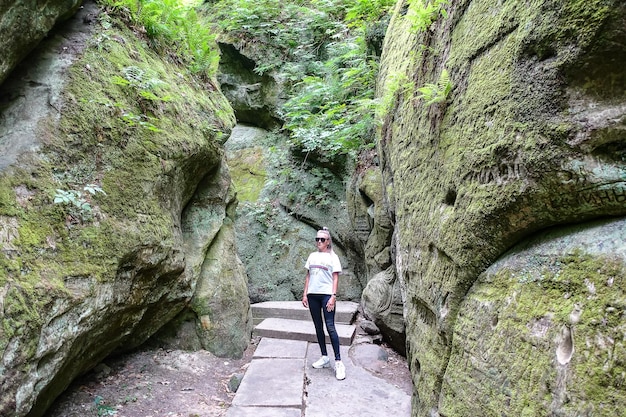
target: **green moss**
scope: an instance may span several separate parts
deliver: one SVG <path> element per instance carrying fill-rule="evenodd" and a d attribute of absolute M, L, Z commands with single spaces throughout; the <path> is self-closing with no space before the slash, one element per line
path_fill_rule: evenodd
<path fill-rule="evenodd" d="M 3 310 L 2 331 L 0 334 L 0 350 L 4 351 L 9 340 L 13 338 L 20 338 L 26 341 L 41 325 L 43 319 L 40 314 L 41 301 L 45 298 L 49 299 L 49 295 L 46 295 L 31 286 L 10 285 L 7 290 L 3 300 Z M 36 347 L 37 342 L 36 340 L 26 344 L 32 348 Z M 22 351 L 20 354 L 27 356 L 35 352 Z"/>
<path fill-rule="evenodd" d="M 229 167 L 233 180 L 237 194 L 238 201 L 243 202 L 256 202 L 259 198 L 267 179 L 266 162 L 263 156 L 261 148 L 255 147 L 251 148 L 247 148 L 237 151 L 235 157 L 229 159 Z"/>
<path fill-rule="evenodd" d="M 61 117 L 58 123 L 52 120 L 42 123 L 40 132 L 42 144 L 38 160 L 32 160 L 27 170 L 0 174 L 0 219 L 15 225 L 14 249 L 0 252 L 0 287 L 7 291 L 3 299 L 4 314 L 0 334 L 0 352 L 10 340 L 20 340 L 23 356 L 33 355 L 39 339 L 37 335 L 56 297 L 72 300 L 79 295 L 69 293 L 63 282 L 69 277 L 86 277 L 97 282 L 114 280 L 121 260 L 139 246 L 163 247 L 165 252 L 179 243 L 174 232 L 181 212 L 195 190 L 196 183 L 220 162 L 219 142 L 235 123 L 234 116 L 224 97 L 209 83 L 200 82 L 179 68 L 151 52 L 141 40 L 119 22 L 114 22 L 110 27 L 100 29 L 80 58 L 69 70 L 69 78 L 63 93 Z M 99 185 L 107 194 L 85 195 L 94 210 L 88 219 L 74 218 L 67 207 L 53 202 L 56 189 L 82 191 L 87 184 Z M 114 77 L 123 77 L 130 67 L 136 67 L 144 74 L 147 88 L 115 84 Z"/>
<path fill-rule="evenodd" d="M 7 216 L 15 216 L 18 212 L 16 200 L 15 196 L 15 192 L 12 187 L 10 183 L 10 179 L 5 175 L 0 175 L 0 214 Z"/>
<path fill-rule="evenodd" d="M 560 405 L 562 412 L 572 415 L 580 413 L 586 404 L 594 408 L 594 415 L 609 416 L 624 407 L 624 384 L 626 377 L 624 335 L 626 331 L 626 284 L 622 278 L 626 273 L 626 268 L 621 260 L 594 256 L 579 251 L 565 255 L 561 258 L 529 260 L 528 267 L 521 270 L 512 271 L 503 269 L 472 293 L 468 310 L 461 313 L 456 324 L 455 337 L 447 378 L 463 400 L 458 403 L 447 399 L 443 411 L 448 415 L 474 415 L 479 408 L 482 415 L 496 416 L 503 410 L 512 415 L 547 415 L 552 408 L 559 391 L 558 382 L 566 383 L 569 401 Z M 572 328 L 574 352 L 565 375 L 555 360 L 555 353 L 562 328 Z M 493 369 L 493 375 L 483 375 L 476 382 L 470 377 L 478 369 L 486 370 L 490 365 Z M 467 366 L 463 359 L 469 355 L 486 361 Z M 475 396 L 481 397 L 475 404 L 471 399 Z M 575 311 L 581 312 L 578 317 L 572 316 Z"/>

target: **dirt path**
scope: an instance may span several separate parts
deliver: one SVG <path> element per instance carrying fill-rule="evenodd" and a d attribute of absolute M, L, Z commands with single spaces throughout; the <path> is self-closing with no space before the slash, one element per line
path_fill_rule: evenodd
<path fill-rule="evenodd" d="M 251 344 L 243 358 L 236 360 L 219 358 L 206 351 L 188 352 L 177 350 L 170 351 L 161 349 L 140 351 L 107 360 L 82 378 L 74 382 L 66 392 L 59 398 L 46 417 L 83 417 L 94 416 L 145 417 L 182 416 L 186 417 L 203 416 L 224 416 L 235 394 L 229 389 L 229 382 L 232 376 L 244 373 L 247 365 L 252 357 L 256 344 Z"/>
<path fill-rule="evenodd" d="M 114 358 L 110 358 L 83 377 L 73 383 L 70 387 L 56 402 L 45 417 L 79 417 L 102 416 L 133 417 L 213 417 L 224 416 L 235 394 L 229 385 L 231 380 L 243 376 L 258 344 L 258 339 L 254 339 L 242 358 L 236 360 L 219 358 L 206 351 L 190 352 L 175 350 L 144 350 Z M 388 355 L 387 361 L 375 371 L 376 375 L 410 393 L 411 389 L 410 373 L 405 359 L 390 348 L 382 344 Z"/>

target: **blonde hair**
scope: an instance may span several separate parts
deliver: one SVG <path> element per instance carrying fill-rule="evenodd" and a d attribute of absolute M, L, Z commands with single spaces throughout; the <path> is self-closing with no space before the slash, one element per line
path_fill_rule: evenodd
<path fill-rule="evenodd" d="M 332 237 L 328 228 L 326 227 L 322 227 L 322 229 L 318 230 L 317 233 L 322 233 L 326 235 L 329 242 L 328 248 L 330 249 L 330 253 L 334 253 L 332 242 Z"/>

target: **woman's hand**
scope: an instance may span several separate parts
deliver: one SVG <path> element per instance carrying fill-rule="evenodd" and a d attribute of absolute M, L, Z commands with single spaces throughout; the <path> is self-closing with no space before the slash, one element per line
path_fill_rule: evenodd
<path fill-rule="evenodd" d="M 303 306 L 306 308 L 308 308 L 308 299 L 306 293 L 303 295 L 302 302 Z"/>
<path fill-rule="evenodd" d="M 326 306 L 327 307 L 327 311 L 329 311 L 329 312 L 334 310 L 336 301 L 336 296 L 332 294 Z"/>

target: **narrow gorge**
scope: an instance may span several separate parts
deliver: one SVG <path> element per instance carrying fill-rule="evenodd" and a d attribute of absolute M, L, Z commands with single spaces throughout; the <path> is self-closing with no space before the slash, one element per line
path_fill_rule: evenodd
<path fill-rule="evenodd" d="M 329 226 L 344 269 L 338 298 L 360 303 L 362 313 L 380 329 L 387 343 L 407 358 L 413 381 L 412 415 L 416 417 L 597 417 L 622 415 L 626 400 L 626 3 L 619 0 L 509 0 L 400 0 L 393 2 L 230 3 L 198 2 L 184 20 L 194 29 L 165 42 L 165 9 L 177 2 L 147 0 L 135 11 L 111 1 L 50 0 L 38 3 L 22 0 L 0 4 L 0 393 L 0 416 L 41 417 L 71 382 L 110 356 L 135 350 L 150 340 L 229 358 L 240 358 L 250 342 L 252 330 L 251 302 L 300 300 L 304 264 L 314 230 Z M 329 119 L 325 130 L 310 121 L 321 115 Z M 158 24 L 137 23 L 140 12 Z M 331 94 L 331 89 L 344 90 L 344 103 Z M 255 25 L 272 35 L 246 32 Z M 249 22 L 228 25 L 224 16 Z M 178 56 L 173 47 L 196 51 Z M 348 140 L 361 134 L 369 140 Z"/>

